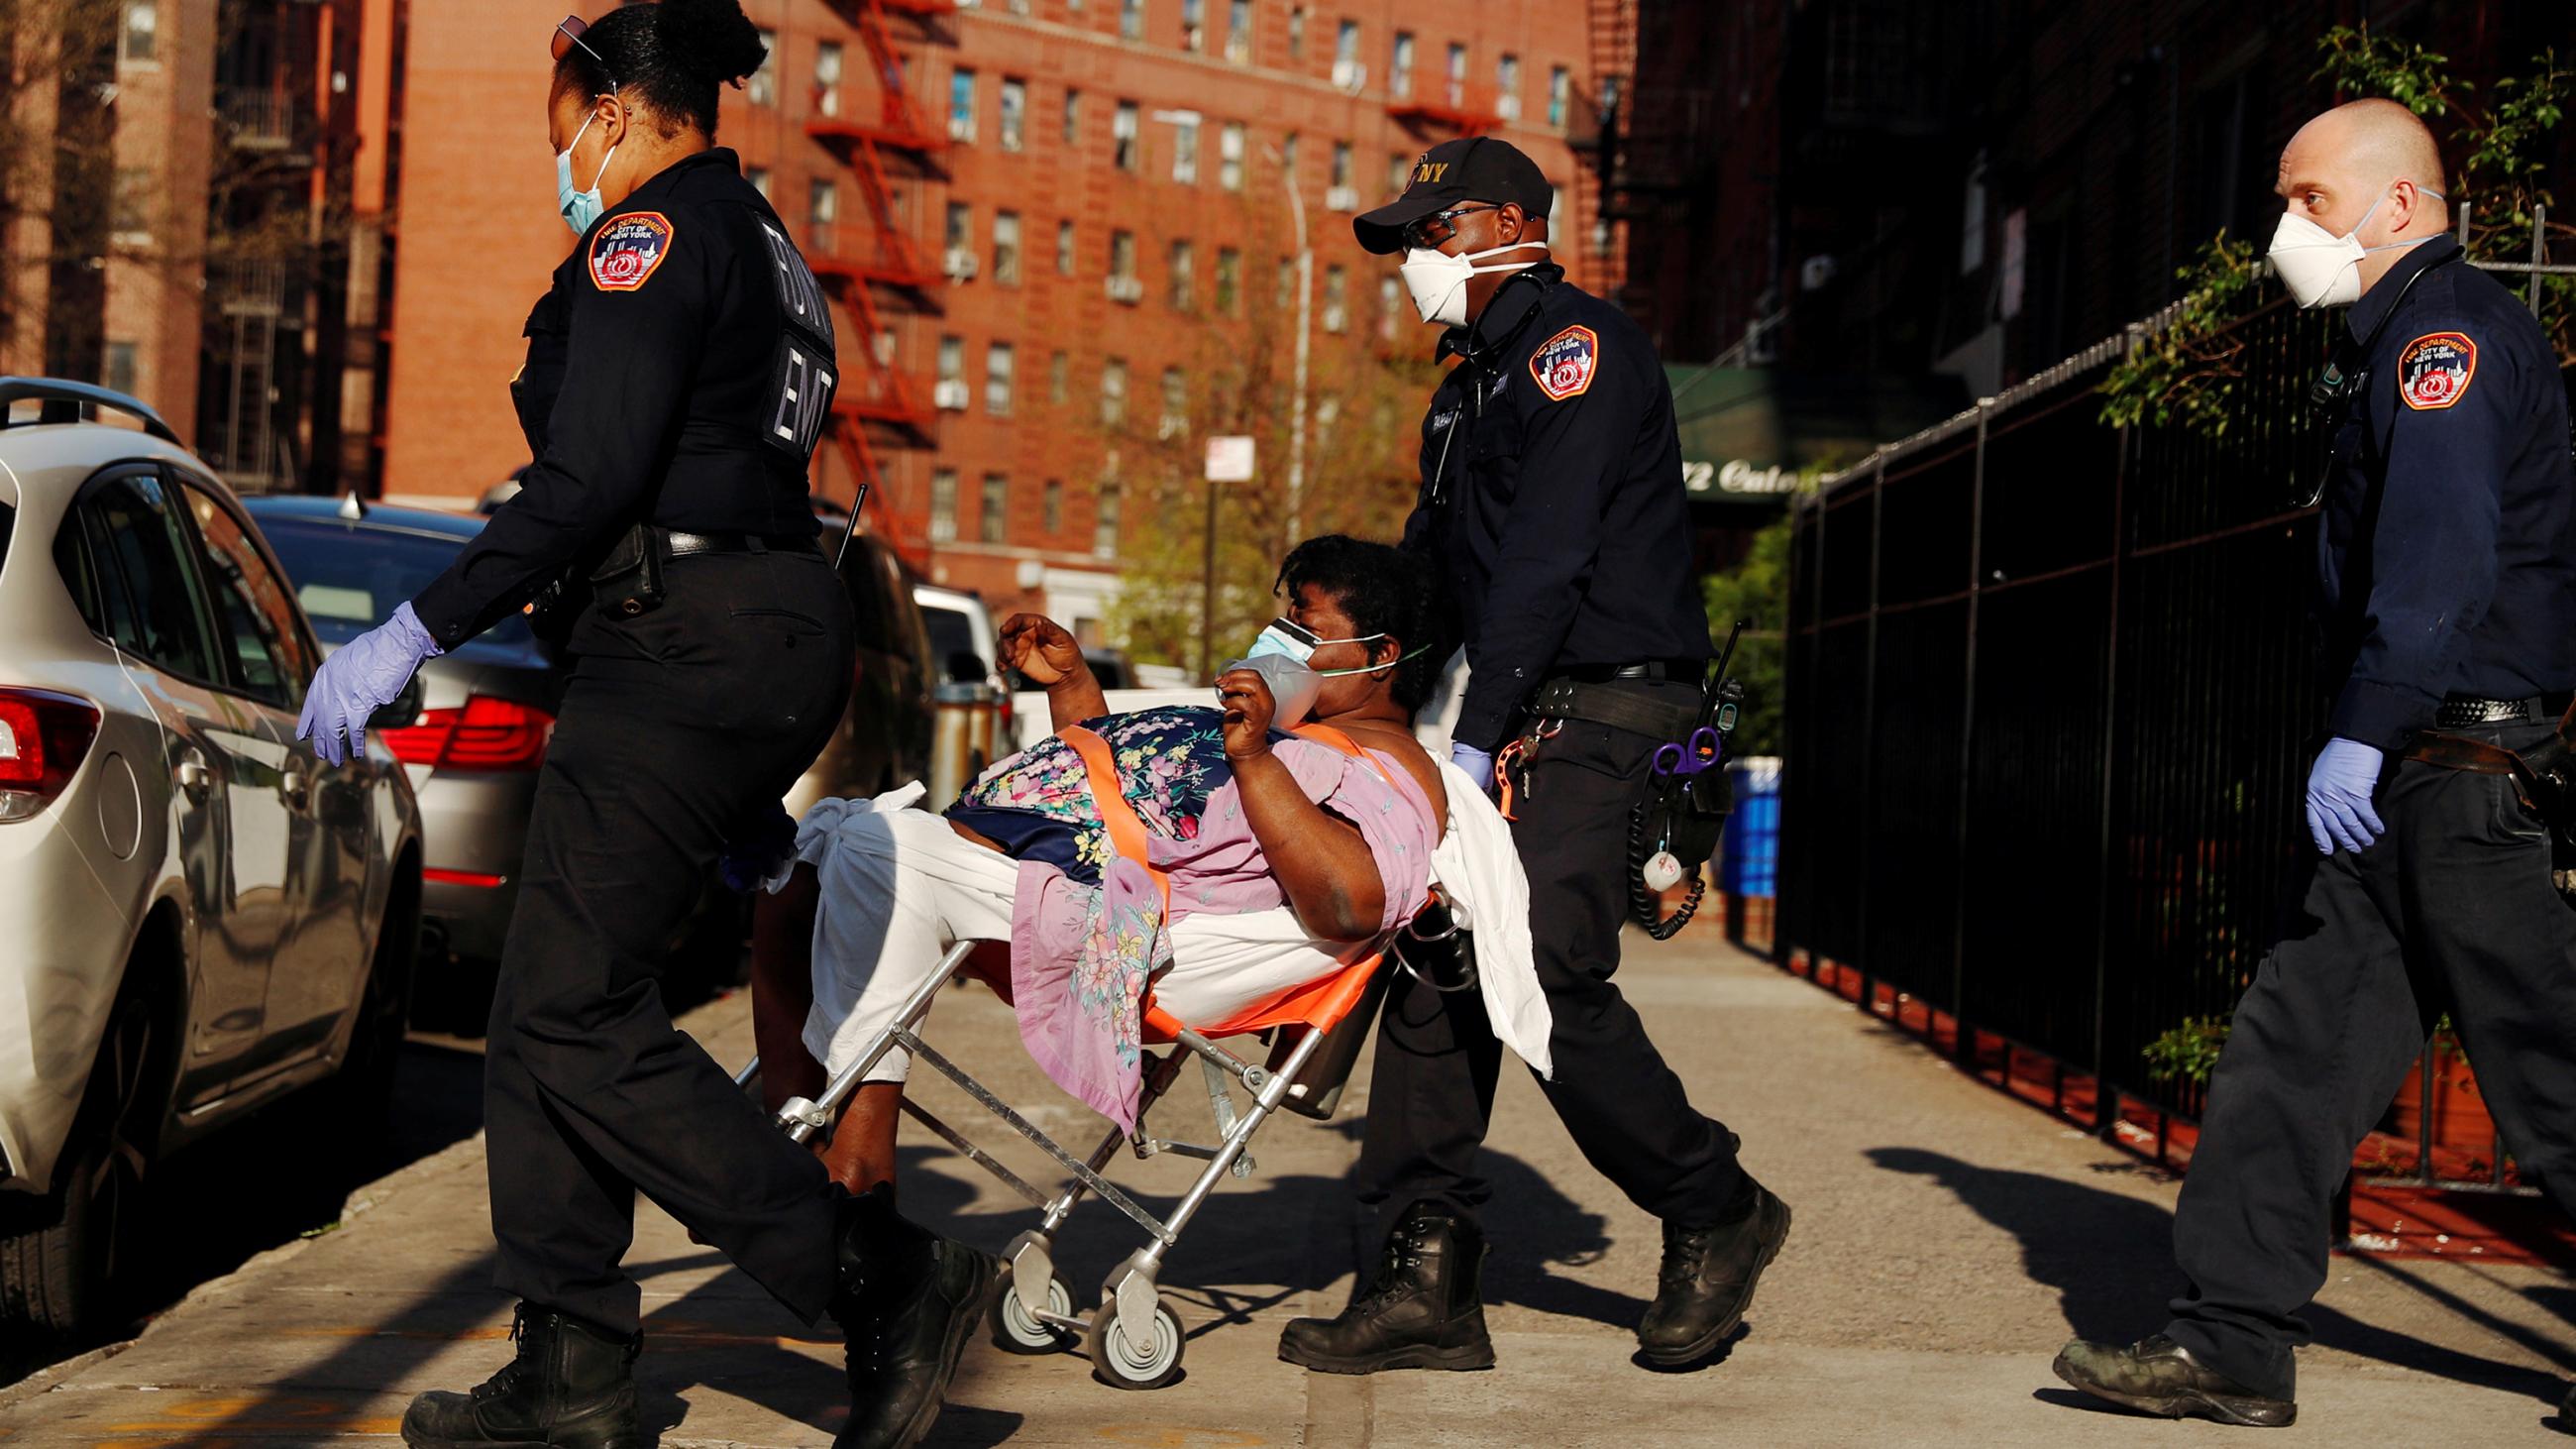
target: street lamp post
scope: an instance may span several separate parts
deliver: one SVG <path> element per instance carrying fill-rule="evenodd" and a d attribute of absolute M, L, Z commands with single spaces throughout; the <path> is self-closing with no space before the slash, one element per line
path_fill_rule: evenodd
<path fill-rule="evenodd" d="M 1267 154 L 1279 160 L 1298 246 L 1296 257 L 1298 314 L 1294 347 L 1292 415 L 1286 507 L 1286 543 L 1293 547 L 1300 539 L 1302 531 L 1301 506 L 1305 473 L 1313 260 L 1301 190 L 1279 147 L 1265 147 Z"/>

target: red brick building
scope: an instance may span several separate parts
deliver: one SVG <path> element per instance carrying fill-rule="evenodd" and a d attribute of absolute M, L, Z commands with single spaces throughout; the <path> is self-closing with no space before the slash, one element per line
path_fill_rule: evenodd
<path fill-rule="evenodd" d="M 773 49 L 765 71 L 725 100 L 720 141 L 737 149 L 836 294 L 843 375 L 836 435 L 815 469 L 818 492 L 845 501 L 863 473 L 875 478 L 869 521 L 940 581 L 981 591 L 1000 608 L 1037 603 L 1074 622 L 1097 622 L 1116 580 L 1122 471 L 1114 439 L 1151 413 L 1162 443 L 1194 412 L 1207 361 L 1256 345 L 1285 353 L 1293 345 L 1295 232 L 1286 191 L 1292 175 L 1312 240 L 1312 334 L 1319 413 L 1347 358 L 1430 351 L 1389 264 L 1356 248 L 1348 216 L 1382 200 L 1423 147 L 1464 130 L 1492 131 L 1523 145 L 1560 187 L 1557 254 L 1583 282 L 1601 285 L 1587 185 L 1565 133 L 1590 126 L 1592 7 L 1556 0 L 1427 7 L 1369 0 L 1020 0 L 955 8 L 946 0 L 748 0 Z M 517 0 L 448 0 L 410 8 L 405 81 L 410 108 L 435 95 L 438 124 L 402 133 L 385 492 L 464 501 L 524 459 L 503 386 L 520 358 L 519 323 L 564 247 L 540 137 L 544 32 L 557 14 Z M 1281 474 L 1264 456 L 1258 488 Z"/>

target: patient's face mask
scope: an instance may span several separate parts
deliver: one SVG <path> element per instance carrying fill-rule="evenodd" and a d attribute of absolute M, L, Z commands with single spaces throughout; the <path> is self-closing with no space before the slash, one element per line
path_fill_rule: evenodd
<path fill-rule="evenodd" d="M 1347 668 L 1317 671 L 1307 663 L 1319 648 L 1341 644 L 1372 644 L 1389 636 L 1383 633 L 1339 639 L 1322 639 L 1294 621 L 1282 618 L 1265 627 L 1245 656 L 1224 666 L 1226 671 L 1246 667 L 1264 675 L 1276 702 L 1275 727 L 1287 730 L 1304 721 L 1312 711 L 1326 679 L 1370 673 L 1388 668 L 1423 651 L 1417 650 L 1394 661 L 1363 664 Z"/>

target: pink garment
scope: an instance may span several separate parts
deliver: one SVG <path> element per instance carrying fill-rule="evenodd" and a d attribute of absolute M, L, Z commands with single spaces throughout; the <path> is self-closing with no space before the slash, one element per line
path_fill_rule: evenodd
<path fill-rule="evenodd" d="M 1170 878 L 1170 921 L 1148 872 L 1114 855 L 1104 866 L 1102 888 L 1087 887 L 1042 860 L 1022 860 L 1013 911 L 1012 972 L 1017 1015 L 1024 1043 L 1035 1060 L 1065 1089 L 1132 1132 L 1140 1094 L 1142 999 L 1149 977 L 1170 963 L 1169 922 L 1196 913 L 1240 914 L 1280 908 L 1286 901 L 1243 812 L 1239 786 L 1229 778 L 1212 791 L 1191 838 L 1151 837 L 1150 860 Z M 1282 738 L 1273 747 L 1308 797 L 1357 828 L 1372 853 L 1384 886 L 1383 933 L 1410 918 L 1426 899 L 1438 827 L 1428 797 L 1392 756 L 1370 750 L 1381 768 L 1306 739 Z"/>

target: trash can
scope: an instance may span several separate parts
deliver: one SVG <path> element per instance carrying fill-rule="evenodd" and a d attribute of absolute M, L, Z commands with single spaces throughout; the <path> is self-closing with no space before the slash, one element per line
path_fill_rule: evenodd
<path fill-rule="evenodd" d="M 1726 899 L 1727 936 L 1741 945 L 1751 933 L 1767 944 L 1776 885 L 1780 799 L 1779 790 L 1782 762 L 1778 757 L 1751 757 L 1728 762 L 1735 802 L 1720 843 L 1719 887 Z"/>

